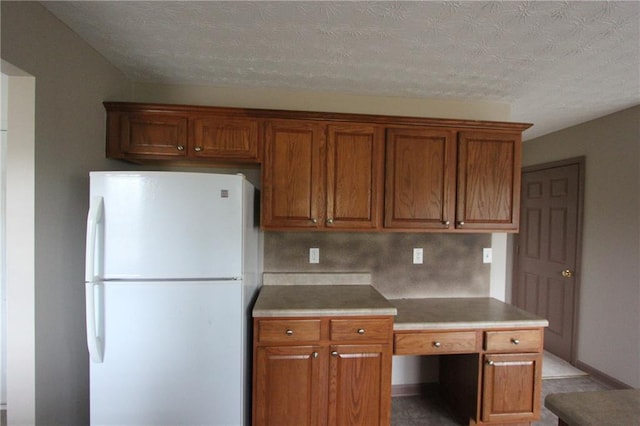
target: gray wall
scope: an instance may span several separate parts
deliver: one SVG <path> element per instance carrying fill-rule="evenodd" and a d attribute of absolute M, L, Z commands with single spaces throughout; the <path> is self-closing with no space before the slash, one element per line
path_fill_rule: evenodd
<path fill-rule="evenodd" d="M 34 76 L 36 80 L 35 159 L 35 415 L 37 425 L 88 425 L 88 360 L 85 341 L 84 312 L 84 247 L 86 212 L 88 205 L 88 170 L 122 168 L 121 164 L 105 160 L 105 114 L 102 104 L 103 100 L 128 100 L 132 86 L 127 79 L 37 2 L 3 2 L 1 6 L 1 58 Z M 7 389 L 10 409 L 11 389 Z"/>
<path fill-rule="evenodd" d="M 586 159 L 582 269 L 578 271 L 581 282 L 579 310 L 578 360 L 616 379 L 634 387 L 640 387 L 640 156 L 640 105 L 592 121 L 525 142 L 523 149 L 523 165 L 531 165 L 584 155 Z"/>
<path fill-rule="evenodd" d="M 489 297 L 489 286 L 490 264 L 482 264 L 482 247 L 491 247 L 491 234 L 458 234 L 366 233 L 265 232 L 264 272 L 371 272 L 373 285 L 387 298 L 430 297 Z M 415 266 L 412 262 L 412 248 L 424 248 L 424 264 Z M 309 264 L 309 250 L 312 246 L 320 249 L 320 264 Z"/>

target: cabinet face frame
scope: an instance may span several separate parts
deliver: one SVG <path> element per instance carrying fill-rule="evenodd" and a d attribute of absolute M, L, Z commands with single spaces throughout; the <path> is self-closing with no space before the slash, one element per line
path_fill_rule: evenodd
<path fill-rule="evenodd" d="M 440 355 L 440 375 L 439 379 L 444 398 L 463 422 L 471 420 L 470 424 L 518 424 L 531 422 L 540 419 L 540 404 L 542 376 L 543 327 L 525 327 L 485 328 L 479 327 L 460 329 L 432 329 L 398 330 L 394 332 L 394 355 Z M 463 341 L 471 342 L 475 335 L 475 348 L 470 344 L 452 348 L 447 346 L 447 339 L 452 338 L 454 342 Z M 432 345 L 436 342 L 442 343 L 437 349 Z M 512 339 L 521 340 L 516 344 Z M 523 399 L 517 399 L 520 395 L 524 395 Z"/>
<path fill-rule="evenodd" d="M 270 120 L 266 123 L 265 150 L 263 169 L 263 227 L 267 229 L 296 229 L 376 230 L 380 228 L 381 216 L 383 165 L 383 130 L 378 126 L 357 123 L 333 124 Z M 287 143 L 300 144 L 306 136 L 310 149 L 303 158 L 296 159 L 293 146 L 289 150 L 278 146 Z M 289 193 L 301 182 L 308 184 L 308 189 L 297 197 Z M 298 202 L 294 210 L 301 211 L 306 209 L 305 214 L 278 213 L 292 207 L 296 198 Z M 310 162 L 311 168 L 304 171 L 304 176 L 296 169 Z M 308 207 L 302 207 L 302 200 L 308 201 Z M 290 177 L 290 183 L 285 181 L 284 176 Z"/>
<path fill-rule="evenodd" d="M 193 161 L 193 165 L 199 165 L 206 161 L 242 164 L 257 164 L 261 161 L 262 131 L 262 122 L 256 118 L 219 114 L 200 114 L 188 111 L 174 111 L 170 109 L 157 109 L 150 108 L 114 110 L 108 108 L 107 123 L 107 140 L 106 153 L 108 158 L 115 158 L 138 162 L 161 160 L 172 161 Z"/>
<path fill-rule="evenodd" d="M 390 425 L 391 407 L 391 374 L 392 360 L 393 316 L 302 316 L 298 317 L 268 317 L 254 318 L 253 357 L 253 426 L 269 425 L 269 418 L 279 420 L 278 416 L 268 412 L 273 403 L 269 398 L 282 399 L 277 404 L 286 410 L 287 404 L 295 404 L 297 394 L 290 399 L 288 389 L 277 390 L 278 384 L 299 381 L 293 388 L 306 389 L 307 384 L 312 384 L 319 394 L 306 399 L 319 402 L 314 403 L 310 421 L 299 421 L 299 415 L 294 426 L 310 424 L 316 426 L 350 425 L 349 419 L 362 419 L 359 424 L 386 426 Z M 289 369 L 278 367 L 274 376 L 268 371 L 270 362 L 293 362 L 296 368 Z M 320 332 L 318 340 L 314 342 L 304 340 L 314 333 L 312 325 L 320 321 Z M 293 378 L 286 377 L 278 378 L 277 374 L 296 372 L 305 372 Z M 270 382 L 274 382 L 275 391 L 269 392 Z M 356 389 L 363 383 L 369 384 L 365 389 Z M 337 333 L 334 340 L 331 336 L 332 327 Z M 293 424 L 288 422 L 279 422 L 278 426 Z M 381 335 L 383 330 L 387 330 L 386 338 Z M 371 420 L 379 416 L 379 422 Z M 311 391 L 306 391 L 304 395 L 309 396 Z M 305 331 L 299 334 L 294 330 Z M 310 403 L 305 407 L 313 407 Z"/>

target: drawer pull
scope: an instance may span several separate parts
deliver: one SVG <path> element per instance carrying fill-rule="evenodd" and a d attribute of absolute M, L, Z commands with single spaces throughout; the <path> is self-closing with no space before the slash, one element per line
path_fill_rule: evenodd
<path fill-rule="evenodd" d="M 494 365 L 494 361 L 492 360 L 488 360 L 487 363 L 487 365 L 492 366 Z"/>
<path fill-rule="evenodd" d="M 364 335 L 365 333 L 365 329 L 361 328 L 357 330 L 357 333 L 360 335 Z"/>
<path fill-rule="evenodd" d="M 332 351 L 331 354 L 332 357 L 336 357 L 338 356 L 338 352 L 336 351 Z"/>
<path fill-rule="evenodd" d="M 438 348 L 442 347 L 441 346 L 441 343 L 437 341 L 433 342 L 433 347 Z"/>
<path fill-rule="evenodd" d="M 319 355 L 317 351 L 315 351 L 312 353 L 312 357 L 314 358 L 318 358 L 318 354 Z"/>
<path fill-rule="evenodd" d="M 292 336 L 294 334 L 293 330 L 289 329 L 286 330 L 286 335 L 288 336 Z"/>
<path fill-rule="evenodd" d="M 516 338 L 512 338 L 511 341 L 514 345 L 518 345 L 520 342 L 520 340 Z"/>

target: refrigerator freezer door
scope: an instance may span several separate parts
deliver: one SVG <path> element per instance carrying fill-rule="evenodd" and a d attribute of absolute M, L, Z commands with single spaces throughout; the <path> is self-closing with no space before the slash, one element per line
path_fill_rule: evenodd
<path fill-rule="evenodd" d="M 103 205 L 102 229 L 96 231 L 103 239 L 95 239 L 98 245 L 95 249 L 95 269 L 100 275 L 90 280 L 131 279 L 183 279 L 238 278 L 242 277 L 243 205 L 243 176 L 236 175 L 166 172 L 91 172 L 91 211 L 95 209 L 93 204 L 102 199 Z"/>
<path fill-rule="evenodd" d="M 241 281 L 208 282 L 204 281 L 172 282 L 146 282 L 112 282 L 95 284 L 102 306 L 98 308 L 104 331 L 104 357 L 102 363 L 90 362 L 91 425 L 243 425 L 243 367 L 246 350 L 243 346 Z"/>

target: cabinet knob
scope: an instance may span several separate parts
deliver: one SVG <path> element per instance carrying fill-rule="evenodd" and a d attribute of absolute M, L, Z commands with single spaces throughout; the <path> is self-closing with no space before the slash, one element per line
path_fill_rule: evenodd
<path fill-rule="evenodd" d="M 465 222 L 463 221 L 458 221 L 457 224 L 459 226 L 464 226 Z"/>
<path fill-rule="evenodd" d="M 446 226 L 449 226 L 450 225 L 450 221 L 449 220 L 446 220 L 442 221 L 442 224 Z"/>
<path fill-rule="evenodd" d="M 332 351 L 331 354 L 332 357 L 337 357 L 339 355 L 337 351 Z"/>
<path fill-rule="evenodd" d="M 364 335 L 365 333 L 365 329 L 361 328 L 357 330 L 357 333 L 360 335 Z"/>
<path fill-rule="evenodd" d="M 317 224 L 318 222 L 319 221 L 315 218 L 312 218 L 310 219 L 313 224 Z"/>
<path fill-rule="evenodd" d="M 177 145 L 177 147 L 176 147 L 178 151 L 183 151 L 185 149 L 183 145 Z"/>
<path fill-rule="evenodd" d="M 494 365 L 494 361 L 492 360 L 487 360 L 487 365 L 492 366 Z"/>
<path fill-rule="evenodd" d="M 286 332 L 285 332 L 287 336 L 292 336 L 294 334 L 293 330 L 289 329 L 287 329 Z"/>
<path fill-rule="evenodd" d="M 312 353 L 312 357 L 315 358 L 317 358 L 319 354 L 317 353 L 319 352 L 315 351 Z"/>
<path fill-rule="evenodd" d="M 441 346 L 441 343 L 437 341 L 435 342 L 433 342 L 433 347 L 438 348 L 442 347 Z"/>
<path fill-rule="evenodd" d="M 512 338 L 511 341 L 512 344 L 517 345 L 520 343 L 520 340 L 516 338 Z"/>
<path fill-rule="evenodd" d="M 196 147 L 193 149 L 197 152 L 201 152 L 202 151 L 202 147 Z"/>
<path fill-rule="evenodd" d="M 332 218 L 328 218 L 326 222 L 328 223 L 326 224 L 333 224 L 334 220 Z"/>

